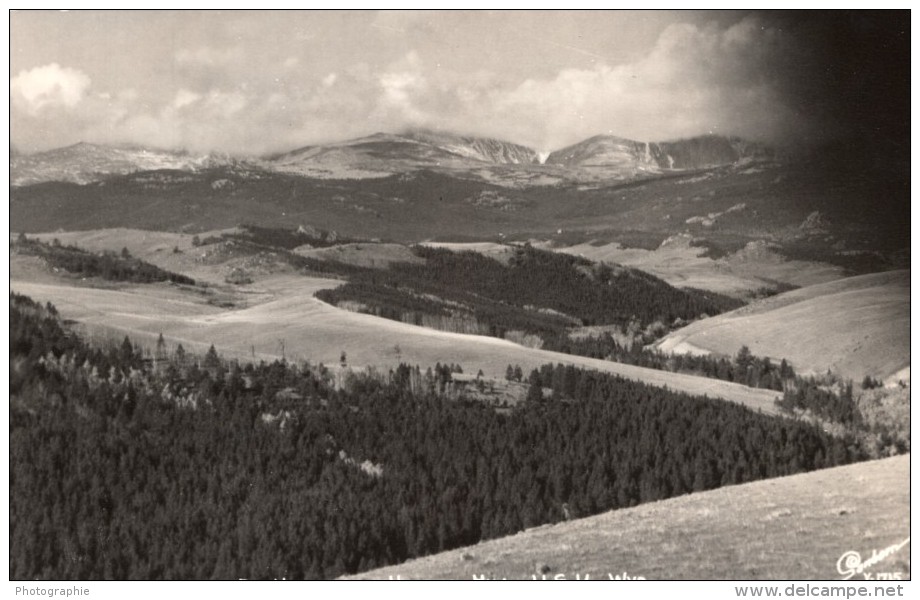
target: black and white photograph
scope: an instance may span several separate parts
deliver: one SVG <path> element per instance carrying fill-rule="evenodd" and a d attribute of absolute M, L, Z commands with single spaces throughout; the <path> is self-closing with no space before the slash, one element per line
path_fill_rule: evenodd
<path fill-rule="evenodd" d="M 638 580 L 721 581 L 721 597 L 797 596 L 900 597 L 910 584 L 911 10 L 531 10 L 9 10 L 9 597 L 102 597 L 104 582 L 272 581 L 279 594 L 315 580 L 605 581 L 605 598 Z"/>

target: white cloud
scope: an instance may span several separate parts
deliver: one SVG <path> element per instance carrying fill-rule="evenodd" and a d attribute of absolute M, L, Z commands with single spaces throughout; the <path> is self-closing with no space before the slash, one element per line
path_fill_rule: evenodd
<path fill-rule="evenodd" d="M 362 55 L 330 64 L 296 61 L 297 49 L 286 48 L 259 58 L 239 48 L 191 47 L 173 53 L 175 78 L 156 92 L 112 89 L 110 99 L 89 91 L 91 79 L 83 73 L 54 64 L 21 73 L 10 82 L 15 127 L 49 137 L 122 141 L 254 154 L 417 125 L 506 139 L 550 151 L 599 133 L 610 133 L 639 140 L 658 141 L 713 132 L 770 140 L 803 127 L 803 118 L 788 106 L 776 77 L 783 60 L 796 56 L 788 38 L 754 18 L 726 28 L 680 24 L 665 29 L 652 49 L 633 61 L 616 65 L 598 61 L 590 67 L 562 69 L 545 76 L 513 80 L 498 70 L 453 70 L 430 53 L 400 50 L 389 63 L 361 62 Z M 426 25 L 416 14 L 398 14 L 395 20 L 386 15 L 374 25 L 415 30 Z M 303 70 L 303 77 L 292 77 L 294 66 Z"/>
<path fill-rule="evenodd" d="M 57 107 L 73 108 L 84 98 L 91 84 L 91 80 L 86 74 L 79 70 L 60 66 L 57 62 L 20 72 L 10 83 L 11 101 L 30 114 L 34 115 L 46 108 Z"/>
<path fill-rule="evenodd" d="M 207 96 L 205 102 L 205 106 L 212 116 L 222 118 L 226 118 L 236 114 L 243 110 L 248 105 L 248 99 L 241 92 L 224 92 L 220 90 L 212 90 Z"/>
<path fill-rule="evenodd" d="M 197 93 L 184 89 L 180 89 L 177 93 L 172 105 L 175 109 L 180 109 L 186 106 L 193 104 L 201 99 L 201 95 Z"/>
<path fill-rule="evenodd" d="M 491 115 L 505 134 L 550 150 L 603 131 L 640 140 L 658 141 L 713 132 L 775 141 L 806 126 L 801 118 L 785 103 L 780 89 L 781 83 L 772 79 L 773 67 L 789 51 L 787 42 L 777 30 L 762 26 L 758 19 L 747 19 L 725 30 L 685 24 L 672 25 L 663 32 L 651 52 L 633 63 L 614 66 L 601 64 L 585 69 L 564 69 L 551 79 L 525 81 L 514 89 L 493 91 L 483 111 Z"/>

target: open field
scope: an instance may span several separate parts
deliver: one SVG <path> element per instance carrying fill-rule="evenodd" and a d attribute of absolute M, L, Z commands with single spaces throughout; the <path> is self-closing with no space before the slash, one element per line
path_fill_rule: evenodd
<path fill-rule="evenodd" d="M 624 248 L 618 243 L 595 245 L 590 242 L 558 248 L 548 248 L 593 260 L 617 263 L 649 272 L 677 287 L 691 287 L 743 298 L 763 288 L 773 287 L 772 281 L 798 286 L 804 286 L 827 282 L 844 277 L 844 269 L 823 263 L 795 260 L 786 260 L 775 253 L 762 248 L 744 248 L 737 252 L 719 259 L 707 258 L 705 248 L 691 245 L 692 236 L 684 234 L 670 237 L 654 250 L 638 248 Z"/>
<path fill-rule="evenodd" d="M 439 363 L 459 363 L 466 372 L 475 373 L 481 369 L 486 377 L 503 378 L 507 364 L 520 365 L 525 372 L 544 364 L 560 362 L 612 373 L 676 390 L 734 401 L 767 413 L 777 413 L 773 402 L 777 392 L 754 389 L 722 381 L 672 373 L 524 347 L 505 340 L 489 337 L 448 333 L 339 309 L 312 297 L 317 290 L 337 285 L 340 281 L 289 275 L 279 275 L 263 279 L 249 293 L 245 308 L 229 309 L 208 304 L 205 297 L 188 293 L 178 294 L 174 286 L 141 286 L 106 289 L 79 287 L 65 281 L 55 284 L 12 280 L 12 289 L 43 303 L 49 301 L 56 305 L 64 318 L 84 322 L 89 332 L 119 332 L 151 345 L 160 333 L 172 343 L 182 343 L 186 349 L 206 350 L 211 343 L 225 356 L 243 359 L 281 357 L 283 347 L 286 358 L 337 366 L 341 353 L 346 352 L 349 366 L 396 366 L 400 361 L 424 366 Z"/>
<path fill-rule="evenodd" d="M 608 575 L 665 579 L 841 579 L 836 563 L 845 552 L 858 552 L 864 562 L 876 551 L 901 543 L 910 536 L 910 506 L 909 497 L 910 455 L 885 459 L 692 494 L 573 521 L 539 527 L 512 536 L 357 575 L 355 579 L 450 579 L 469 580 L 478 575 L 493 579 L 527 579 L 562 574 L 568 579 L 588 575 L 593 579 L 608 579 Z M 910 579 L 910 549 L 908 544 L 869 569 L 872 573 L 900 573 L 900 578 Z M 852 580 L 863 580 L 862 574 Z"/>
<path fill-rule="evenodd" d="M 868 375 L 883 380 L 910 367 L 910 272 L 903 270 L 853 277 L 791 291 L 759 301 L 731 312 L 695 322 L 668 335 L 656 345 L 665 352 L 712 352 L 732 355 L 744 344 L 756 355 L 789 360 L 799 372 L 823 373 L 830 370 L 857 381 Z"/>

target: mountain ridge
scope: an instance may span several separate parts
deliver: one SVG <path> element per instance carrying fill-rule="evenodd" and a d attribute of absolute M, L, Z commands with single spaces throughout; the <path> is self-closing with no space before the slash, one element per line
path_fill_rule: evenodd
<path fill-rule="evenodd" d="M 656 142 L 642 142 L 612 135 L 597 135 L 550 153 L 545 163 L 573 168 L 620 166 L 638 171 L 667 171 L 696 169 L 734 164 L 745 159 L 773 159 L 773 152 L 763 145 L 737 138 L 710 134 L 670 141 Z"/>
<path fill-rule="evenodd" d="M 193 154 L 183 150 L 162 150 L 133 145 L 110 145 L 81 142 L 33 154 L 10 154 L 10 185 L 19 187 L 52 181 L 58 181 L 85 184 L 116 176 L 142 171 L 168 169 L 193 172 L 205 168 L 234 163 L 234 159 L 221 154 Z"/>
<path fill-rule="evenodd" d="M 84 142 L 32 154 L 10 154 L 11 186 L 22 186 L 52 181 L 65 181 L 84 184 L 138 171 L 168 169 L 193 171 L 221 164 L 243 163 L 275 171 L 322 179 L 382 177 L 422 169 L 437 169 L 483 177 L 486 172 L 497 170 L 505 174 L 518 171 L 534 176 L 546 175 L 556 182 L 567 179 L 580 180 L 588 170 L 591 178 L 627 179 L 646 173 L 657 173 L 729 165 L 752 157 L 767 158 L 773 155 L 754 142 L 719 136 L 704 136 L 669 142 L 641 142 L 611 135 L 598 135 L 547 154 L 526 146 L 491 137 L 464 135 L 428 129 L 410 129 L 395 133 L 380 132 L 367 136 L 330 143 L 303 146 L 284 152 L 261 156 L 233 156 L 218 154 L 193 154 L 183 150 L 162 150 L 133 145 L 117 146 Z"/>

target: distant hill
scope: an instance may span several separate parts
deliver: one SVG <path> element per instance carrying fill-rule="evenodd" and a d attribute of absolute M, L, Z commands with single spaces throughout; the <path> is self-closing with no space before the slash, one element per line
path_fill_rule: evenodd
<path fill-rule="evenodd" d="M 599 135 L 551 153 L 546 160 L 546 165 L 557 165 L 569 168 L 602 168 L 633 176 L 645 172 L 698 169 L 735 164 L 742 160 L 767 159 L 773 154 L 765 147 L 735 138 L 711 135 L 667 142 L 641 142 L 608 135 Z"/>
<path fill-rule="evenodd" d="M 799 372 L 810 371 L 820 374 L 830 370 L 858 383 L 867 375 L 877 379 L 895 378 L 909 381 L 910 349 L 910 271 L 902 270 L 846 278 L 787 292 L 724 314 L 695 322 L 666 336 L 656 345 L 665 352 L 711 352 L 732 355 L 744 344 L 756 355 L 788 359 Z"/>
<path fill-rule="evenodd" d="M 333 144 L 305 147 L 285 153 L 267 157 L 265 164 L 268 168 L 317 178 L 376 177 L 428 168 L 455 169 L 467 169 L 493 165 L 523 165 L 537 162 L 537 153 L 530 148 L 490 138 L 478 138 L 420 130 L 400 134 L 378 133 L 367 137 Z"/>
<path fill-rule="evenodd" d="M 882 549 L 901 544 L 910 536 L 910 455 L 906 455 L 696 493 L 566 522 L 533 528 L 518 534 L 348 577 L 352 579 L 504 579 L 552 579 L 557 576 L 572 579 L 642 578 L 653 580 L 755 580 L 842 579 L 836 563 L 846 552 L 857 552 L 865 560 Z M 902 579 L 910 579 L 910 548 L 906 545 L 872 567 L 874 573 L 899 573 Z"/>
<path fill-rule="evenodd" d="M 216 157 L 135 147 L 116 147 L 81 142 L 67 147 L 26 155 L 11 152 L 10 170 L 12 186 L 21 186 L 52 181 L 70 182 L 84 184 L 111 176 L 160 169 L 194 170 L 218 163 Z"/>
<path fill-rule="evenodd" d="M 640 170 L 658 170 L 658 166 L 651 153 L 651 148 L 649 144 L 609 135 L 599 135 L 562 149 L 551 153 L 546 159 L 545 164 L 562 166 L 570 168 L 587 167 L 598 167 L 615 168 L 625 172 L 633 174 Z"/>

